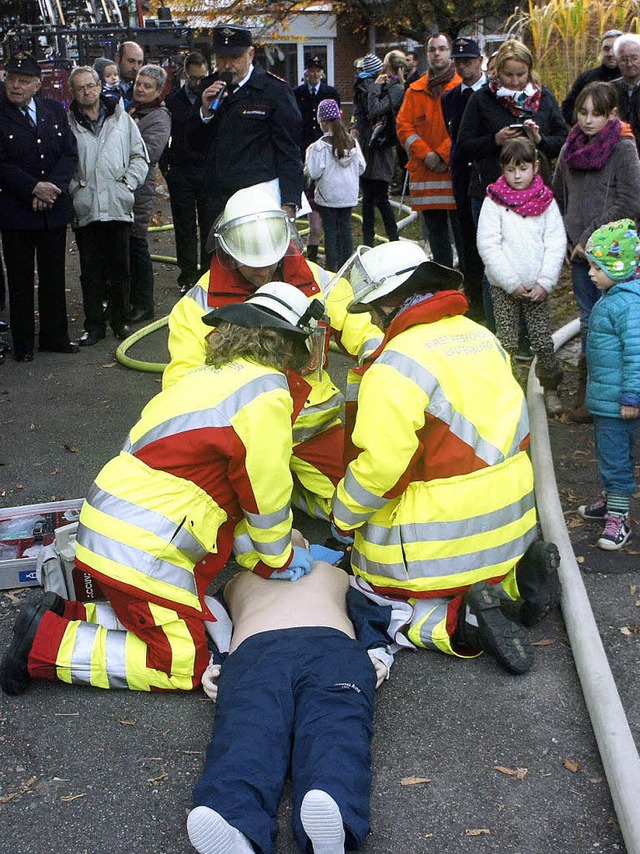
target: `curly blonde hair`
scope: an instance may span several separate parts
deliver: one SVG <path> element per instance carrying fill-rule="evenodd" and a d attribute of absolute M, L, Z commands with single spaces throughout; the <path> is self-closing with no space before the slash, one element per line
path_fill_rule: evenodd
<path fill-rule="evenodd" d="M 225 322 L 221 322 L 208 337 L 206 364 L 219 368 L 239 358 L 248 359 L 285 373 L 289 368 L 301 373 L 311 358 L 303 340 L 281 333 L 274 329 L 258 327 L 246 328 Z"/>

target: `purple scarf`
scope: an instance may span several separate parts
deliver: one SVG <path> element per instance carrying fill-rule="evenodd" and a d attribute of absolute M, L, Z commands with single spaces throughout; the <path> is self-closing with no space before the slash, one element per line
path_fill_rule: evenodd
<path fill-rule="evenodd" d="M 562 154 L 563 160 L 570 168 L 583 171 L 597 170 L 603 168 L 610 159 L 621 136 L 622 124 L 618 118 L 614 118 L 607 123 L 603 129 L 592 137 L 586 136 L 581 130 L 578 124 L 574 126 L 567 138 Z"/>
<path fill-rule="evenodd" d="M 496 203 L 510 209 L 522 217 L 539 216 L 549 207 L 554 197 L 550 188 L 545 185 L 540 175 L 536 174 L 531 184 L 525 190 L 515 190 L 508 185 L 503 175 L 494 183 L 487 186 L 487 195 Z"/>

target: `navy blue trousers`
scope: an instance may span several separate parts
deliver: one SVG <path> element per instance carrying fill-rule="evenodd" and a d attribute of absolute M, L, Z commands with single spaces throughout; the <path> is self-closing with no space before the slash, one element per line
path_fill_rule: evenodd
<path fill-rule="evenodd" d="M 370 744 L 373 732 L 373 702 L 376 678 L 374 669 L 363 645 L 333 628 L 289 628 L 248 637 L 223 664 L 212 736 L 207 752 L 203 776 L 194 789 L 194 804 L 208 806 L 222 815 L 225 820 L 245 834 L 261 854 L 273 854 L 277 829 L 276 813 L 287 773 L 291 772 L 293 791 L 293 830 L 302 851 L 312 850 L 300 820 L 300 806 L 306 792 L 313 788 L 325 791 L 339 804 L 345 828 L 347 850 L 359 849 L 369 831 L 369 800 L 371 780 Z"/>

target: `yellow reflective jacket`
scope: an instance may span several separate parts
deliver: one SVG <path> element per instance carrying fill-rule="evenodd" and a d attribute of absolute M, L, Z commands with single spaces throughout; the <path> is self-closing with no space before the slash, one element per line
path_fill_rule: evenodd
<path fill-rule="evenodd" d="M 348 467 L 334 497 L 333 512 L 336 525 L 344 531 L 356 530 L 352 559 L 354 571 L 382 593 L 421 598 L 453 594 L 480 580 L 503 578 L 535 538 L 536 517 L 532 468 L 526 452 L 529 439 L 529 421 L 524 397 L 510 370 L 508 358 L 491 332 L 462 316 L 468 303 L 458 292 L 444 291 L 400 313 L 390 325 L 383 343 L 368 365 L 355 371 L 361 378 L 353 433 L 348 408 L 346 450 Z"/>
<path fill-rule="evenodd" d="M 251 569 L 266 577 L 289 564 L 292 556 L 290 540 L 292 516 L 290 506 L 292 482 L 289 466 L 292 443 L 292 414 L 302 401 L 294 403 L 285 375 L 277 371 L 242 358 L 220 368 L 203 366 L 152 399 L 131 431 L 121 453 L 102 468 L 81 510 L 76 557 L 78 565 L 103 582 L 186 613 L 208 614 L 202 598 L 212 577 L 223 567 L 233 548 L 234 537 L 249 538 L 253 553 Z M 298 381 L 302 398 L 306 396 L 308 384 Z"/>
<path fill-rule="evenodd" d="M 212 330 L 202 322 L 202 317 L 216 307 L 242 301 L 256 289 L 236 271 L 224 269 L 214 257 L 211 268 L 174 307 L 169 318 L 169 347 L 171 360 L 163 375 L 163 388 L 167 388 L 188 372 L 204 362 L 206 351 L 206 337 Z M 310 298 L 324 299 L 330 326 L 330 334 L 343 351 L 361 361 L 379 345 L 382 337 L 379 330 L 372 324 L 368 314 L 349 315 L 345 309 L 353 297 L 350 284 L 343 279 L 332 282 L 332 276 L 316 265 L 307 262 L 300 253 L 284 258 L 274 276 L 299 288 Z M 294 445 L 306 441 L 339 422 L 342 415 L 343 397 L 325 369 L 320 380 L 311 376 L 307 378 L 311 388 L 310 394 L 294 424 L 293 431 Z"/>

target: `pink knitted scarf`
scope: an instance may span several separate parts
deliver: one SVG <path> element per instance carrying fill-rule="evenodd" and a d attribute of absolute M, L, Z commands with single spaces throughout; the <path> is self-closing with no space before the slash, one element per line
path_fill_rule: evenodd
<path fill-rule="evenodd" d="M 515 190 L 510 187 L 503 176 L 487 187 L 487 194 L 493 201 L 502 206 L 509 208 L 522 217 L 539 216 L 549 207 L 554 197 L 552 191 L 543 181 L 540 175 L 535 175 L 533 181 L 525 190 Z"/>

